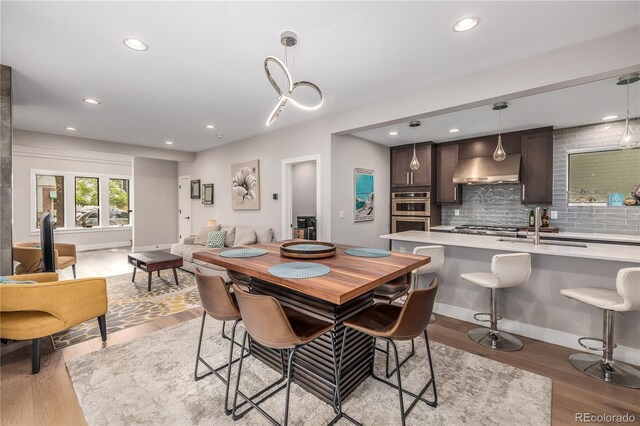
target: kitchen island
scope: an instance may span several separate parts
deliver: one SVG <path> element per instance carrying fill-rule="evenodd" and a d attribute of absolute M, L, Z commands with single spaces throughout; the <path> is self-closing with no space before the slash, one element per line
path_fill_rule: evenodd
<path fill-rule="evenodd" d="M 468 272 L 490 271 L 491 259 L 495 254 L 518 252 L 530 253 L 532 257 L 532 272 L 529 281 L 523 286 L 500 291 L 498 297 L 498 312 L 504 319 L 497 324 L 502 330 L 564 346 L 582 349 L 577 343 L 577 338 L 584 336 L 602 337 L 602 310 L 560 296 L 560 290 L 565 288 L 600 287 L 614 290 L 616 274 L 620 268 L 640 266 L 640 246 L 632 245 L 602 244 L 587 242 L 581 247 L 546 244 L 537 246 L 523 239 L 517 242 L 499 241 L 501 237 L 437 232 L 408 231 L 394 234 L 381 235 L 382 239 L 391 240 L 392 250 L 402 252 L 412 252 L 415 247 L 426 245 L 443 245 L 445 249 L 445 261 L 439 276 L 439 289 L 434 312 L 474 323 L 473 313 L 489 311 L 489 291 L 462 280 L 460 274 Z M 615 316 L 616 358 L 636 364 L 640 364 L 640 311 Z M 419 282 L 422 288 L 427 282 Z"/>

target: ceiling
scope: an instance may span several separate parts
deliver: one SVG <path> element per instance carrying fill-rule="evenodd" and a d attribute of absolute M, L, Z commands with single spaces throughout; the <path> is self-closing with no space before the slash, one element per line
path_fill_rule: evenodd
<path fill-rule="evenodd" d="M 619 80 L 614 78 L 539 94 L 508 101 L 508 108 L 502 111 L 502 131 L 506 132 L 548 126 L 556 128 L 564 128 L 603 122 L 602 117 L 617 115 L 619 120 L 626 116 L 627 86 L 620 86 L 615 83 Z M 492 105 L 488 105 L 421 119 L 421 127 L 410 128 L 408 122 L 353 133 L 355 136 L 388 146 L 393 146 L 422 141 L 432 141 L 438 143 L 497 133 L 498 127 L 498 112 L 493 110 Z M 640 114 L 640 81 L 630 85 L 630 115 L 637 118 Z M 395 136 L 388 135 L 392 130 L 401 133 Z M 454 128 L 460 129 L 459 133 L 448 133 Z"/>
<path fill-rule="evenodd" d="M 280 33 L 291 29 L 299 34 L 293 78 L 316 82 L 326 95 L 322 109 L 308 113 L 288 105 L 273 128 L 279 128 L 351 108 L 446 79 L 460 77 L 637 26 L 640 7 L 638 2 L 300 2 L 26 2 L 1 1 L 1 62 L 14 68 L 14 122 L 15 128 L 165 148 L 164 140 L 174 141 L 173 149 L 199 151 L 271 130 L 264 123 L 277 98 L 263 71 L 263 59 L 269 55 L 283 56 Z M 480 26 L 466 33 L 454 33 L 451 28 L 455 20 L 467 16 L 480 16 Z M 124 47 L 122 39 L 133 36 L 149 44 L 150 50 L 140 53 Z M 80 99 L 91 96 L 102 101 L 100 106 L 86 105 Z M 65 126 L 77 127 L 77 132 L 66 133 Z M 207 123 L 216 124 L 216 130 L 204 129 Z"/>

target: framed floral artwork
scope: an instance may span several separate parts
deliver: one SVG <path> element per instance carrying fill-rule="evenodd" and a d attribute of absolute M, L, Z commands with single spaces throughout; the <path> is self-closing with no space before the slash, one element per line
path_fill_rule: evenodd
<path fill-rule="evenodd" d="M 252 160 L 247 162 L 231 165 L 232 208 L 235 210 L 260 210 L 260 187 L 259 160 Z"/>

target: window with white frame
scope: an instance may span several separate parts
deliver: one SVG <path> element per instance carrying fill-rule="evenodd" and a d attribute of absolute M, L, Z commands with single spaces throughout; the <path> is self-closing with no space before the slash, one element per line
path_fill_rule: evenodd
<path fill-rule="evenodd" d="M 31 215 L 32 231 L 37 230 L 40 226 L 39 219 L 44 212 L 53 212 L 56 229 L 77 232 L 83 232 L 93 229 L 113 229 L 131 224 L 130 205 L 130 176 L 124 176 L 35 170 L 31 170 Z"/>

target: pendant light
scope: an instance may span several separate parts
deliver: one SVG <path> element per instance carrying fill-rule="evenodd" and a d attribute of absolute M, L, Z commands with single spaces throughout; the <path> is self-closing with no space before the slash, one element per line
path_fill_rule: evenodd
<path fill-rule="evenodd" d="M 498 140 L 496 148 L 493 154 L 493 159 L 498 162 L 505 160 L 506 154 L 502 145 L 501 136 L 501 111 L 507 108 L 508 106 L 507 102 L 499 102 L 494 104 L 492 109 L 498 111 Z"/>
<path fill-rule="evenodd" d="M 308 81 L 293 81 L 291 72 L 295 63 L 295 50 L 293 50 L 293 59 L 290 72 L 289 67 L 287 49 L 295 49 L 298 40 L 296 34 L 290 31 L 286 31 L 281 34 L 281 43 L 285 48 L 285 62 L 274 56 L 268 56 L 264 61 L 264 70 L 268 80 L 276 92 L 277 98 L 277 103 L 269 115 L 266 122 L 267 127 L 270 127 L 278 118 L 287 103 L 290 102 L 295 106 L 301 109 L 309 111 L 315 110 L 321 107 L 323 103 L 323 94 L 319 87 L 313 83 Z M 319 99 L 317 103 L 313 105 L 306 105 L 295 100 L 292 96 L 295 89 L 302 86 L 307 87 L 315 91 Z M 274 79 L 269 69 L 269 63 L 275 64 L 284 73 L 284 88 L 281 88 Z"/>
<path fill-rule="evenodd" d="M 636 146 L 638 142 L 638 137 L 631 131 L 630 126 L 629 120 L 630 116 L 630 85 L 640 80 L 640 73 L 634 73 L 626 75 L 619 78 L 617 85 L 627 85 L 627 103 L 626 120 L 625 129 L 618 141 L 619 148 L 626 149 L 632 148 Z"/>
<path fill-rule="evenodd" d="M 413 151 L 413 156 L 411 161 L 409 165 L 410 169 L 414 171 L 419 169 L 420 165 L 420 164 L 417 158 L 416 151 L 416 128 L 420 126 L 422 122 L 418 121 L 411 121 L 409 124 L 410 127 L 414 129 L 413 134 L 413 140 L 414 144 Z"/>

